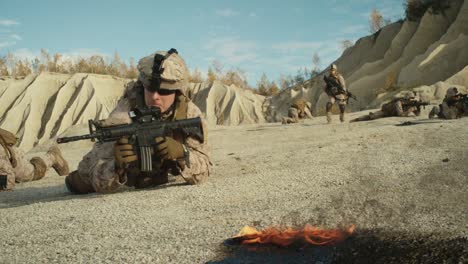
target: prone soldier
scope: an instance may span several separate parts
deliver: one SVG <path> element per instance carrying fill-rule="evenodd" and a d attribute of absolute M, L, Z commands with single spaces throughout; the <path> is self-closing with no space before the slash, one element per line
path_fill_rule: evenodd
<path fill-rule="evenodd" d="M 430 113 L 428 117 L 432 119 L 436 117 L 443 119 L 455 119 L 460 118 L 466 113 L 468 113 L 468 98 L 466 94 L 461 94 L 456 87 L 452 87 L 447 90 L 446 95 L 442 103 L 438 106 L 434 106 Z"/>
<path fill-rule="evenodd" d="M 412 114 L 419 116 L 421 112 L 421 106 L 429 105 L 427 104 L 429 103 L 420 101 L 416 95 L 412 92 L 406 92 L 403 97 L 398 97 L 389 102 L 382 105 L 380 111 L 375 112 L 371 112 L 367 115 L 365 115 L 349 121 L 352 122 L 365 121 L 374 120 L 380 118 L 396 116 L 397 117 L 404 117 L 408 116 Z"/>
<path fill-rule="evenodd" d="M 75 194 L 82 194 L 94 192 L 105 193 L 114 192 L 124 185 L 142 188 L 168 183 L 168 174 L 181 175 L 188 184 L 199 184 L 206 181 L 210 174 L 211 164 L 207 140 L 206 121 L 202 118 L 204 140 L 182 133 L 175 132 L 168 136 L 162 136 L 154 138 L 155 145 L 150 154 L 157 162 L 153 162 L 155 169 L 148 171 L 141 169 L 138 162 L 139 158 L 129 137 L 123 137 L 114 142 L 107 142 L 95 144 L 93 148 L 82 160 L 79 164 L 78 169 L 67 176 L 65 182 L 69 191 Z M 141 59 L 138 64 L 139 75 L 137 81 L 126 93 L 124 97 L 104 122 L 108 125 L 133 123 L 127 113 L 132 109 L 156 107 L 160 110 L 162 121 L 170 122 L 199 117 L 202 115 L 198 107 L 187 98 L 184 93 L 188 80 L 188 70 L 184 61 L 174 48 L 167 52 L 159 51 Z"/>
<path fill-rule="evenodd" d="M 288 117 L 283 117 L 282 120 L 282 124 L 298 123 L 299 121 L 303 119 L 308 118 L 312 119 L 312 115 L 310 109 L 310 103 L 305 101 L 304 99 L 298 99 L 292 104 L 288 110 Z"/>
<path fill-rule="evenodd" d="M 16 183 L 40 180 L 44 177 L 48 169 L 52 167 L 60 176 L 69 174 L 69 169 L 68 164 L 62 156 L 60 149 L 56 146 L 52 146 L 45 154 L 34 157 L 28 160 L 24 157 L 23 151 L 16 147 L 17 139 L 15 135 L 8 131 L 0 128 L 0 191 L 13 190 Z"/>

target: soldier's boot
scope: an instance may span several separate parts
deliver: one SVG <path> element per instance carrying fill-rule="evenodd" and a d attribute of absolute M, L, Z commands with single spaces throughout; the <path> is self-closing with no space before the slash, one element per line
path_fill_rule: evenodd
<path fill-rule="evenodd" d="M 340 121 L 343 122 L 345 121 L 344 113 L 340 113 Z"/>
<path fill-rule="evenodd" d="M 95 192 L 95 191 L 92 185 L 83 181 L 78 172 L 78 171 L 75 170 L 67 176 L 65 178 L 65 183 L 66 187 L 71 193 L 76 194 L 84 194 L 91 193 Z"/>
<path fill-rule="evenodd" d="M 51 165 L 57 173 L 58 175 L 62 176 L 70 174 L 69 169 L 68 162 L 64 159 L 60 150 L 57 146 L 52 146 L 47 152 L 47 153 L 51 159 L 52 163 Z"/>
<path fill-rule="evenodd" d="M 33 157 L 30 161 L 30 162 L 34 167 L 33 176 L 32 181 L 40 180 L 41 179 L 45 176 L 47 169 L 47 165 L 45 161 L 42 158 L 38 157 Z"/>
<path fill-rule="evenodd" d="M 327 123 L 330 124 L 332 123 L 332 113 L 331 112 L 327 112 L 326 116 L 327 120 Z"/>

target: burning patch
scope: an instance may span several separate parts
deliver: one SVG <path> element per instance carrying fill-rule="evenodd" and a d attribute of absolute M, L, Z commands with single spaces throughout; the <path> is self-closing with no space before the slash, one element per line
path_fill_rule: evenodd
<path fill-rule="evenodd" d="M 270 227 L 260 231 L 255 228 L 250 226 L 246 226 L 241 230 L 239 234 L 225 241 L 226 244 L 232 245 L 261 244 L 271 244 L 285 247 L 297 242 L 301 242 L 316 245 L 328 245 L 335 244 L 342 241 L 351 235 L 354 231 L 356 225 L 352 225 L 348 228 L 344 230 L 338 229 L 321 229 L 308 224 L 301 230 L 295 229 L 290 227 L 283 229 L 279 229 L 274 227 Z"/>

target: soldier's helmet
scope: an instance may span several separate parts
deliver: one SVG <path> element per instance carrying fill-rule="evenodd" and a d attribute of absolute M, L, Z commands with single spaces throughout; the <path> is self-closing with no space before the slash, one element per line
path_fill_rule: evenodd
<path fill-rule="evenodd" d="M 338 70 L 337 67 L 337 65 L 335 64 L 331 64 L 330 66 L 330 70 L 336 70 L 334 71 Z"/>
<path fill-rule="evenodd" d="M 409 91 L 405 93 L 404 92 L 403 98 L 407 100 L 414 99 L 416 99 L 416 94 L 414 92 L 410 91 Z"/>
<path fill-rule="evenodd" d="M 446 96 L 449 97 L 453 97 L 458 95 L 459 93 L 458 89 L 456 87 L 452 87 L 448 89 L 446 93 Z"/>
<path fill-rule="evenodd" d="M 174 90 L 178 90 L 182 92 L 186 89 L 188 82 L 188 75 L 189 77 L 188 69 L 183 59 L 178 54 L 177 50 L 172 49 L 168 51 L 158 51 L 150 55 L 140 59 L 137 67 L 139 72 L 138 79 L 147 90 L 154 92 L 160 89 Z"/>

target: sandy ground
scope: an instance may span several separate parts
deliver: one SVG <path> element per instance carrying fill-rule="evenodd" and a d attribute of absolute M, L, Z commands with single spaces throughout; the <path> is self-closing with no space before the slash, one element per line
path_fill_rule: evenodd
<path fill-rule="evenodd" d="M 209 182 L 200 186 L 187 186 L 177 179 L 166 185 L 155 188 L 140 190 L 126 189 L 114 194 L 73 196 L 68 193 L 62 179 L 52 171 L 41 181 L 19 184 L 14 192 L 0 192 L 0 222 L 2 229 L 0 239 L 0 263 L 144 263 L 312 263 L 331 263 L 352 260 L 375 263 L 379 261 L 400 263 L 402 259 L 417 262 L 436 260 L 460 263 L 468 259 L 467 228 L 468 197 L 466 189 L 468 176 L 468 118 L 406 126 L 394 126 L 416 118 L 389 118 L 368 122 L 339 124 L 337 115 L 333 125 L 325 125 L 325 118 L 321 117 L 298 124 L 284 126 L 277 123 L 230 127 L 218 126 L 210 130 L 209 140 L 212 146 L 214 172 Z M 252 225 L 258 228 L 284 225 L 301 226 L 306 223 L 331 228 L 356 224 L 356 233 L 343 244 L 330 247 L 303 247 L 299 249 L 273 249 L 253 251 L 224 245 L 223 241 L 239 232 L 244 225 Z M 61 146 L 72 168 L 76 168 L 80 158 L 90 147 L 89 141 Z M 347 117 L 352 118 L 363 113 L 355 113 Z"/>

